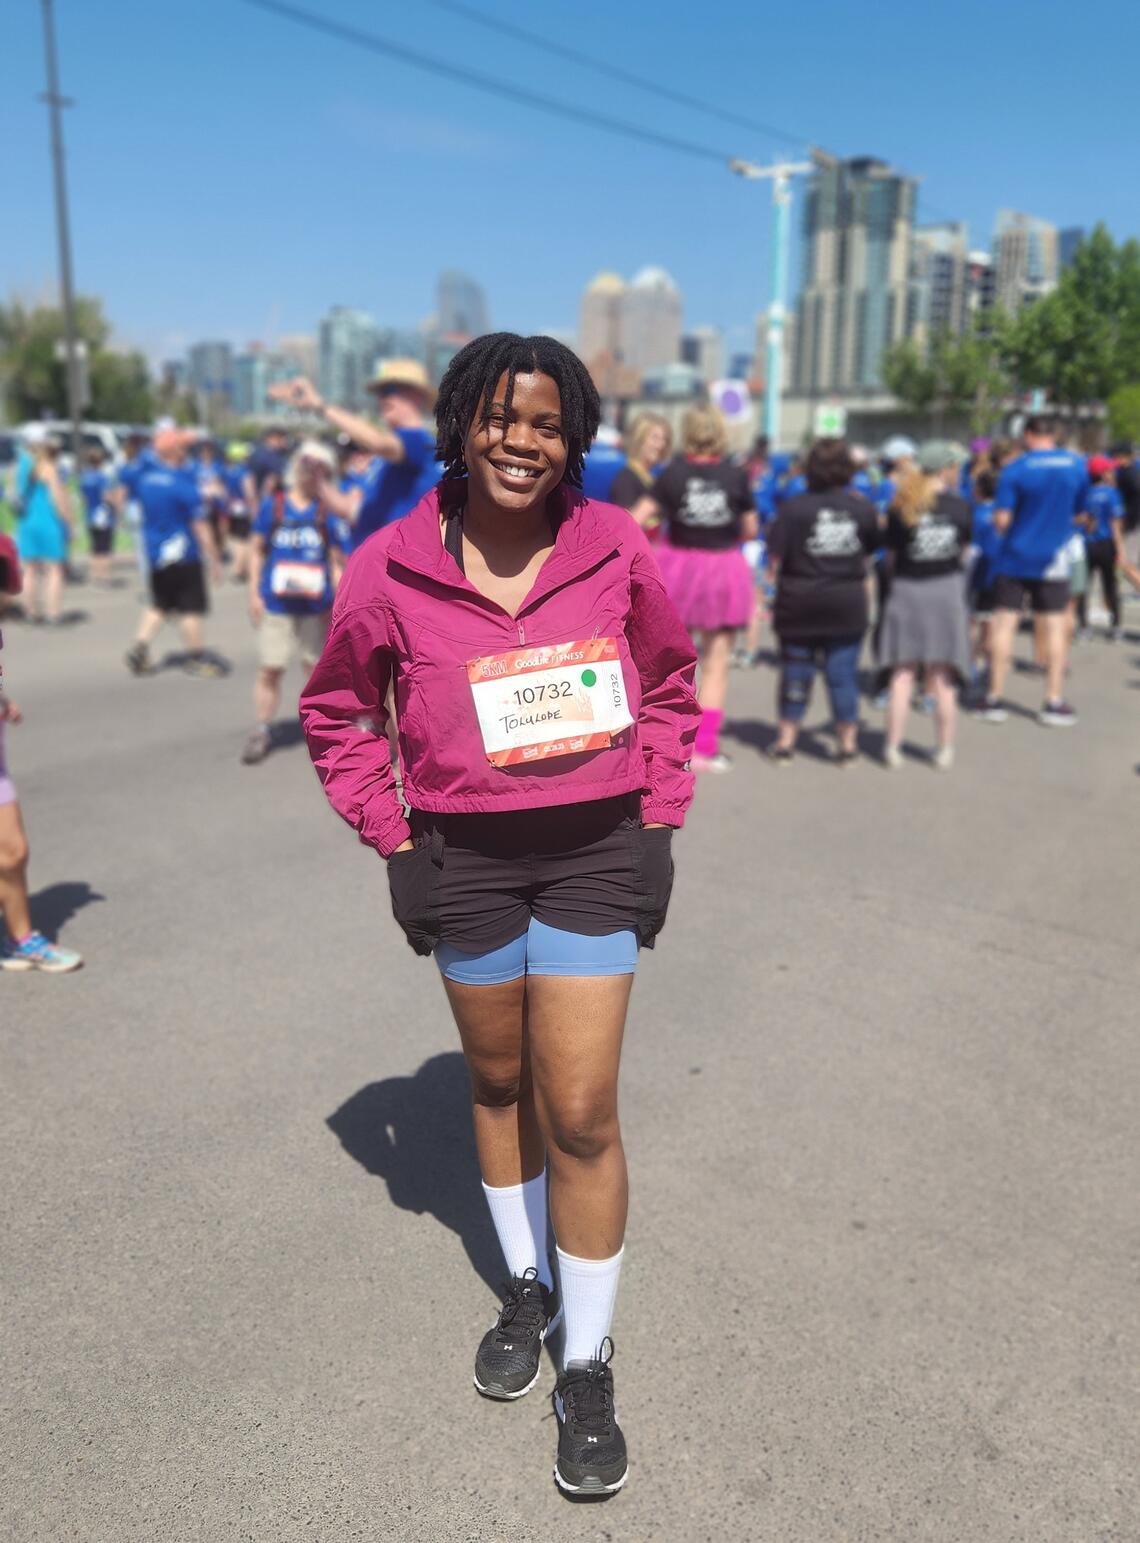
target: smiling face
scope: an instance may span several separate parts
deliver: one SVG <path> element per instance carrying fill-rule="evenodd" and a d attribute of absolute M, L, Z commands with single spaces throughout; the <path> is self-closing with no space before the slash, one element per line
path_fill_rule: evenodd
<path fill-rule="evenodd" d="M 469 496 L 479 496 L 505 512 L 521 512 L 546 498 L 562 481 L 569 453 L 563 433 L 560 396 L 556 381 L 543 373 L 516 374 L 509 414 L 505 408 L 508 378 L 505 371 L 498 380 L 487 415 L 477 414 L 468 429 L 463 451 L 469 478 Z"/>

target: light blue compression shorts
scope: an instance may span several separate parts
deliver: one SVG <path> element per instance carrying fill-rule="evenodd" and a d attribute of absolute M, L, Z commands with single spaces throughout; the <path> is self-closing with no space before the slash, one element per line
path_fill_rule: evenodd
<path fill-rule="evenodd" d="M 503 946 L 482 954 L 465 952 L 443 942 L 433 951 L 441 972 L 448 979 L 462 984 L 477 985 L 501 984 L 528 975 L 575 977 L 632 974 L 636 970 L 638 951 L 637 936 L 632 930 L 623 930 L 600 936 L 589 936 L 551 927 L 532 917 L 527 931 Z"/>

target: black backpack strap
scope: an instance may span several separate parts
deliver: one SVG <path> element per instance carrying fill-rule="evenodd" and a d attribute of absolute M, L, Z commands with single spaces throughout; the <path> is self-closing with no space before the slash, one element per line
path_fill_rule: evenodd
<path fill-rule="evenodd" d="M 444 528 L 444 548 L 456 563 L 461 573 L 465 574 L 462 537 L 462 526 L 463 508 L 461 506 L 454 509 L 447 515 Z"/>

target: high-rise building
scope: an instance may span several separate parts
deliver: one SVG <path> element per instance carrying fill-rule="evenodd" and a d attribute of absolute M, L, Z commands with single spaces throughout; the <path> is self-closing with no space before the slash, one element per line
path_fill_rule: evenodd
<path fill-rule="evenodd" d="M 281 336 L 272 349 L 273 354 L 290 368 L 292 375 L 300 374 L 314 380 L 318 370 L 318 344 L 316 336 L 305 334 Z"/>
<path fill-rule="evenodd" d="M 489 330 L 485 293 L 480 285 L 467 275 L 456 270 L 448 270 L 440 274 L 437 284 L 437 330 L 440 335 L 464 337 L 470 339 L 483 334 Z"/>
<path fill-rule="evenodd" d="M 249 344 L 246 351 L 237 355 L 234 360 L 234 381 L 233 404 L 234 412 L 240 417 L 255 417 L 265 412 L 267 405 L 267 390 L 269 379 L 267 369 L 267 357 L 262 344 L 254 342 Z"/>
<path fill-rule="evenodd" d="M 583 361 L 591 366 L 604 359 L 610 362 L 620 362 L 622 343 L 622 304 L 628 286 L 616 273 L 602 272 L 593 279 L 583 294 L 580 309 L 577 351 Z"/>
<path fill-rule="evenodd" d="M 207 341 L 192 345 L 188 355 L 188 385 L 206 404 L 224 408 L 231 405 L 234 391 L 234 367 L 233 350 L 228 342 Z"/>
<path fill-rule="evenodd" d="M 947 332 L 957 335 L 964 330 L 968 313 L 969 258 L 967 228 L 963 223 L 950 222 L 915 227 L 912 244 L 911 283 L 908 312 L 908 334 L 923 345 L 935 334 Z"/>
<path fill-rule="evenodd" d="M 361 411 L 368 407 L 367 384 L 373 378 L 379 349 L 379 333 L 375 322 L 368 313 L 343 306 L 334 306 L 319 325 L 318 357 L 319 390 L 325 399 L 350 410 Z"/>
<path fill-rule="evenodd" d="M 967 266 L 967 288 L 966 297 L 967 311 L 971 317 L 993 309 L 996 299 L 996 269 L 992 256 L 984 251 L 976 250 L 968 253 Z"/>
<path fill-rule="evenodd" d="M 810 396 L 833 393 L 874 393 L 882 389 L 881 362 L 884 352 L 905 334 L 916 192 L 916 182 L 873 157 L 821 163 L 809 182 L 804 202 L 803 223 L 804 250 L 793 378 L 795 394 Z"/>
<path fill-rule="evenodd" d="M 1032 216 L 1008 210 L 998 212 L 994 238 L 996 303 L 1009 313 L 1014 313 L 1056 288 L 1059 270 L 1058 233 L 1056 226 Z"/>
<path fill-rule="evenodd" d="M 1078 249 L 1087 236 L 1084 228 L 1070 227 L 1061 230 L 1059 234 L 1059 257 L 1060 267 L 1062 271 L 1071 265 Z"/>
<path fill-rule="evenodd" d="M 680 343 L 680 360 L 696 369 L 699 378 L 706 383 L 723 378 L 725 365 L 725 343 L 723 333 L 717 327 L 701 326 L 682 336 Z"/>
<path fill-rule="evenodd" d="M 638 273 L 619 301 L 620 325 L 620 352 L 623 363 L 641 374 L 679 361 L 682 320 L 682 297 L 670 275 L 660 267 L 645 267 Z"/>

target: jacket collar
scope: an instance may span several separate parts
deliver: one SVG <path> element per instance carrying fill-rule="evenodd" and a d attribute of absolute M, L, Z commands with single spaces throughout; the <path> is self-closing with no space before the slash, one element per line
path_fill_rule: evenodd
<path fill-rule="evenodd" d="M 521 615 L 555 589 L 585 574 L 618 548 L 612 535 L 605 530 L 591 502 L 578 490 L 562 484 L 555 496 L 561 500 L 562 515 L 553 551 L 544 564 L 530 593 L 516 615 Z M 388 556 L 402 566 L 492 605 L 466 578 L 443 546 L 440 531 L 441 486 L 445 502 L 456 494 L 443 483 L 430 491 L 398 525 L 388 549 Z"/>

